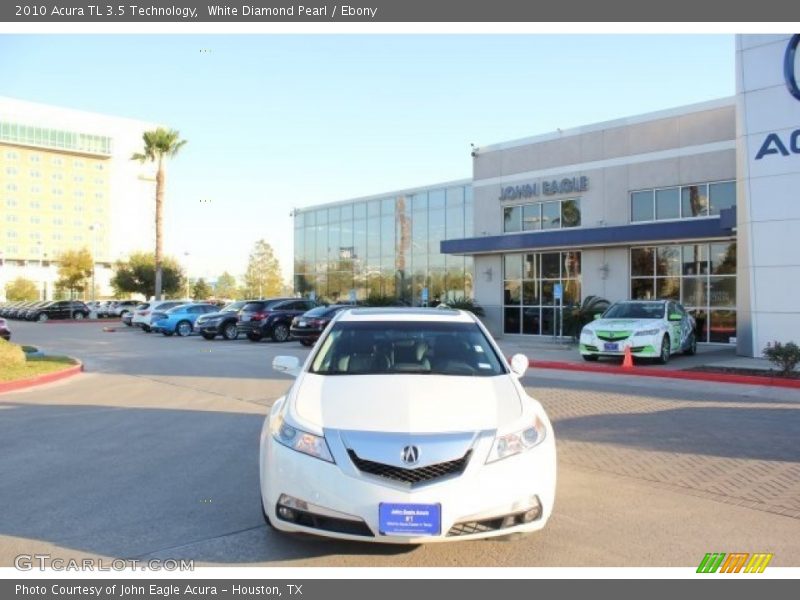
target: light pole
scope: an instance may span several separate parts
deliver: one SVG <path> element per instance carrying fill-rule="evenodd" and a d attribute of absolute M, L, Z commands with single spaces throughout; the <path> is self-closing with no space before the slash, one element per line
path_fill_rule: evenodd
<path fill-rule="evenodd" d="M 94 223 L 89 226 L 90 233 L 92 231 L 92 240 L 93 244 L 92 255 L 92 293 L 91 291 L 92 306 L 95 307 L 96 293 L 96 270 L 97 238 L 97 231 L 100 227 L 100 223 Z"/>

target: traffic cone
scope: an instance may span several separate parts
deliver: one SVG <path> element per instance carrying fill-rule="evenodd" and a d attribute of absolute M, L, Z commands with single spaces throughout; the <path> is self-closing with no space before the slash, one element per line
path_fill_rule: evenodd
<path fill-rule="evenodd" d="M 628 347 L 627 345 L 624 352 L 624 359 L 622 365 L 623 368 L 633 368 L 634 365 L 629 345 Z"/>

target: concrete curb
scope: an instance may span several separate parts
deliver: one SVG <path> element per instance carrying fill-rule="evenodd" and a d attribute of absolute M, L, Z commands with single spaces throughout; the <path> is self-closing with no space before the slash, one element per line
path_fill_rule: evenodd
<path fill-rule="evenodd" d="M 0 394 L 8 392 L 21 390 L 57 381 L 71 377 L 80 373 L 84 370 L 83 362 L 77 361 L 79 363 L 61 370 L 33 377 L 7 382 L 0 382 Z"/>
<path fill-rule="evenodd" d="M 665 370 L 643 367 L 628 368 L 587 364 L 581 364 L 559 361 L 549 361 L 529 360 L 529 367 L 537 368 L 600 373 L 616 375 L 627 375 L 701 381 L 749 385 L 757 385 L 800 389 L 800 379 L 785 379 L 778 377 L 757 376 L 695 371 Z"/>

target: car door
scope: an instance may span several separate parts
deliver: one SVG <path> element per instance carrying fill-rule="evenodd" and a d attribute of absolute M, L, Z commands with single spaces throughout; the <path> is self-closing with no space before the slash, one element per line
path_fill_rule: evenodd
<path fill-rule="evenodd" d="M 666 316 L 668 323 L 670 333 L 671 347 L 671 352 L 679 352 L 684 345 L 686 339 L 685 324 L 688 320 L 685 311 L 679 310 L 676 302 L 671 301 L 667 303 L 667 312 Z M 682 314 L 681 321 L 671 321 L 670 316 L 674 314 Z"/>

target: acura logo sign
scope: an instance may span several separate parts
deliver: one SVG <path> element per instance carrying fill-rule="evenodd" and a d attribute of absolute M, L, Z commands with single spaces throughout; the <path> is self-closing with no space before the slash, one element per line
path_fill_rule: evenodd
<path fill-rule="evenodd" d="M 410 465 L 417 463 L 419 456 L 419 451 L 418 447 L 413 445 L 409 445 L 404 447 L 401 454 L 401 458 L 404 463 Z"/>
<path fill-rule="evenodd" d="M 785 52 L 784 63 L 784 77 L 789 93 L 798 100 L 800 100 L 800 88 L 798 81 L 797 49 L 800 42 L 800 34 L 794 34 L 791 38 Z"/>

